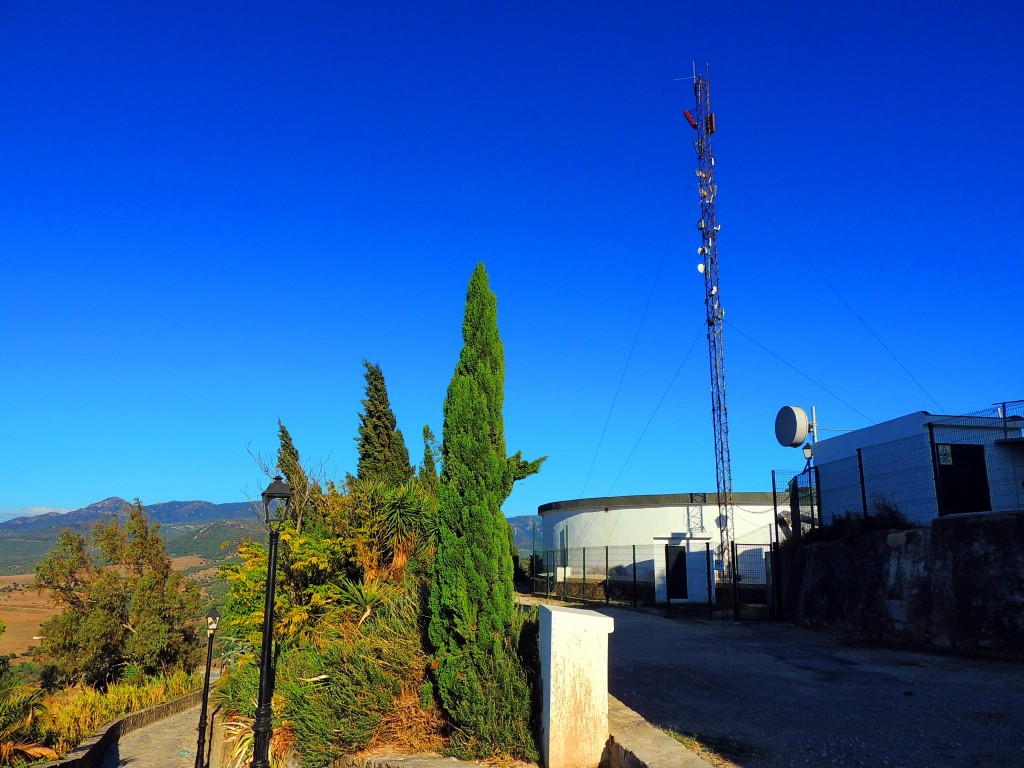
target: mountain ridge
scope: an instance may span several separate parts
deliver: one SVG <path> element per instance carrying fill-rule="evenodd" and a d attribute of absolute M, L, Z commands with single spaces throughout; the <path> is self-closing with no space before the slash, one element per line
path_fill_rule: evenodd
<path fill-rule="evenodd" d="M 69 512 L 50 512 L 39 515 L 18 517 L 0 522 L 0 533 L 36 532 L 57 529 L 89 530 L 96 522 L 119 512 L 131 503 L 121 497 L 113 496 Z M 217 504 L 200 500 L 162 502 L 143 506 L 150 520 L 165 525 L 204 525 L 217 521 L 247 519 L 251 516 L 251 504 L 247 502 L 232 502 Z"/>

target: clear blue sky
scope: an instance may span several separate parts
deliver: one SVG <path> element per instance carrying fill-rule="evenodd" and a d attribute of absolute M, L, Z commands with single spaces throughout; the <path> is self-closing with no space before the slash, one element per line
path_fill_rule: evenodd
<path fill-rule="evenodd" d="M 1024 396 L 1021 331 L 1024 182 L 1024 6 L 1013 2 L 812 3 L 714 2 L 48 3 L 8 0 L 0 5 L 0 240 L 5 296 L 0 308 L 0 510 L 80 507 L 108 496 L 233 501 L 259 492 L 263 480 L 247 451 L 273 453 L 278 417 L 288 426 L 303 456 L 337 478 L 353 468 L 364 358 L 382 365 L 396 416 L 417 461 L 423 423 L 441 434 L 441 405 L 459 351 L 464 292 L 475 262 L 485 261 L 496 293 L 507 364 L 505 419 L 509 450 L 550 457 L 540 474 L 518 485 L 505 514 L 532 514 L 542 502 L 587 496 L 715 490 L 708 376 L 692 137 L 681 111 L 692 106 L 691 63 L 710 64 L 719 196 L 721 276 L 735 490 L 766 490 L 772 468 L 800 469 L 803 458 L 773 441 L 774 414 L 783 404 L 816 405 L 823 426 L 856 428 L 918 410 L 958 412 Z M 635 336 L 637 341 L 611 418 L 610 407 Z"/>

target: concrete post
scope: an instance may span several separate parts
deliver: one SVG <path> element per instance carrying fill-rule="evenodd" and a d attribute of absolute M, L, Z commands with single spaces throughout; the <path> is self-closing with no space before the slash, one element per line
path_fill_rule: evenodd
<path fill-rule="evenodd" d="M 608 719 L 608 635 L 613 631 L 614 620 L 593 611 L 555 606 L 541 605 L 540 610 L 540 655 L 543 696 L 541 727 L 541 756 L 545 768 L 597 768 L 609 736 Z"/>

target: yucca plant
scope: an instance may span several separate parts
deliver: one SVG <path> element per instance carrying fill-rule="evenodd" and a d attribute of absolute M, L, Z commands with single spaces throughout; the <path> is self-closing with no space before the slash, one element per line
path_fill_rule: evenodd
<path fill-rule="evenodd" d="M 46 720 L 48 713 L 42 702 L 42 693 L 39 689 L 16 683 L 11 673 L 0 676 L 0 766 L 11 766 L 30 761 L 46 758 L 57 758 L 57 752 L 39 742 L 39 728 Z"/>

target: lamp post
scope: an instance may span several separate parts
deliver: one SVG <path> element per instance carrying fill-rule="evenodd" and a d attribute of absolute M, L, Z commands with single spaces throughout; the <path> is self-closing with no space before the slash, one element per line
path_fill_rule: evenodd
<path fill-rule="evenodd" d="M 262 494 L 265 522 L 269 530 L 269 545 L 261 655 L 258 699 L 253 728 L 253 757 L 250 768 L 269 768 L 269 747 L 272 728 L 271 699 L 274 685 L 271 655 L 275 590 L 276 565 L 280 526 L 288 517 L 293 492 L 278 474 Z"/>
<path fill-rule="evenodd" d="M 220 612 L 215 606 L 206 614 L 207 624 L 207 638 L 208 636 L 205 677 L 198 733 L 198 745 L 195 763 L 195 768 L 203 768 L 205 751 L 205 740 L 207 725 L 207 717 L 211 670 L 213 643 L 214 634 L 218 627 L 220 618 Z"/>
<path fill-rule="evenodd" d="M 812 529 L 815 525 L 814 479 L 813 468 L 813 444 L 808 442 L 803 446 L 802 451 L 806 461 L 805 469 L 808 474 L 808 479 L 809 499 L 811 511 L 811 521 Z"/>

